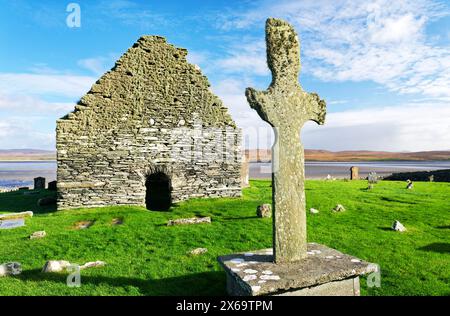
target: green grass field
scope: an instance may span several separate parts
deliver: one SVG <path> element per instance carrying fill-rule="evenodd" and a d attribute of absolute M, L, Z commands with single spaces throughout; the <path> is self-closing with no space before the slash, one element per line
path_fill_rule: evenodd
<path fill-rule="evenodd" d="M 190 200 L 174 206 L 170 212 L 153 212 L 141 207 L 111 207 L 54 212 L 54 207 L 36 207 L 36 200 L 52 193 L 44 190 L 38 195 L 24 195 L 20 192 L 0 193 L 0 213 L 33 210 L 36 216 L 26 220 L 26 227 L 0 231 L 0 262 L 19 261 L 24 269 L 21 275 L 0 278 L 0 295 L 225 295 L 225 275 L 216 261 L 217 256 L 240 251 L 247 251 L 271 247 L 272 234 L 271 219 L 260 219 L 254 214 L 258 204 L 271 202 L 270 181 L 251 181 L 251 188 L 245 189 L 243 198 L 205 199 Z M 381 288 L 367 288 L 365 279 L 361 280 L 362 295 L 450 295 L 450 183 L 416 183 L 413 190 L 406 190 L 404 182 L 381 182 L 372 190 L 366 190 L 367 181 L 311 181 L 306 183 L 307 209 L 313 207 L 320 210 L 319 214 L 308 214 L 308 239 L 380 265 L 381 269 Z M 49 274 L 40 272 L 46 260 L 65 260 L 81 264 L 89 261 L 102 260 L 108 264 L 104 267 L 81 271 L 81 288 L 66 287 L 66 274 Z M 168 219 L 193 216 L 212 216 L 211 224 L 166 227 Z M 96 223 L 88 229 L 76 230 L 72 226 L 79 220 L 92 220 Z M 389 229 L 394 220 L 400 220 L 409 231 L 400 234 Z M 192 256 L 186 254 L 190 249 L 205 246 L 209 251 L 204 255 Z M 43 239 L 29 240 L 28 235 L 39 230 L 45 230 L 48 236 Z M 338 203 L 344 205 L 347 211 L 343 213 L 334 213 L 330 210 Z M 115 226 L 111 224 L 113 218 L 123 218 L 124 224 Z"/>

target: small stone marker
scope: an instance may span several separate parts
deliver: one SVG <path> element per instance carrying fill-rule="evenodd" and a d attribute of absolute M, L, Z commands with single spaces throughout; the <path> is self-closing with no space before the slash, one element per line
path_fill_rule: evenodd
<path fill-rule="evenodd" d="M 56 181 L 52 181 L 48 183 L 48 190 L 52 191 L 56 191 L 57 189 L 57 181 L 55 180 Z"/>
<path fill-rule="evenodd" d="M 412 181 L 408 179 L 406 182 L 407 182 L 407 184 L 406 189 L 412 189 L 413 187 L 413 182 Z"/>
<path fill-rule="evenodd" d="M 318 214 L 319 212 L 320 211 L 314 208 L 310 208 L 310 213 L 314 214 Z"/>
<path fill-rule="evenodd" d="M 45 189 L 45 178 L 43 177 L 36 177 L 38 178 L 34 178 L 34 188 L 35 190 L 40 189 Z"/>
<path fill-rule="evenodd" d="M 402 224 L 398 221 L 397 220 L 393 223 L 392 228 L 393 230 L 397 231 L 402 232 L 406 231 L 406 229 L 403 224 Z"/>
<path fill-rule="evenodd" d="M 94 262 L 88 262 L 80 266 L 80 270 L 96 267 L 102 267 L 106 265 L 106 262 L 102 261 L 96 261 Z"/>
<path fill-rule="evenodd" d="M 206 253 L 209 250 L 206 248 L 196 248 L 188 252 L 188 254 L 193 255 L 198 255 Z"/>
<path fill-rule="evenodd" d="M 68 261 L 62 260 L 51 260 L 46 262 L 42 270 L 42 272 L 49 273 L 61 272 L 66 271 L 68 267 L 75 265 Z M 102 261 L 96 261 L 94 262 L 88 262 L 80 266 L 79 265 L 80 271 L 81 270 L 94 267 L 101 267 L 106 265 L 106 263 Z"/>
<path fill-rule="evenodd" d="M 429 178 L 429 182 L 434 182 L 434 175 L 430 175 Z"/>
<path fill-rule="evenodd" d="M 193 218 L 189 218 L 170 220 L 168 221 L 167 226 L 184 225 L 196 224 L 207 223 L 211 223 L 211 218 L 209 217 L 205 217 L 199 218 L 195 217 Z"/>
<path fill-rule="evenodd" d="M 79 221 L 74 224 L 74 228 L 78 230 L 85 229 L 86 229 L 94 225 L 95 221 L 89 220 L 85 220 L 87 221 Z"/>
<path fill-rule="evenodd" d="M 257 209 L 256 213 L 258 217 L 263 218 L 270 218 L 272 215 L 271 205 L 269 204 L 262 204 L 257 207 Z"/>
<path fill-rule="evenodd" d="M 22 268 L 20 263 L 16 262 L 10 262 L 8 263 L 0 264 L 0 277 L 2 277 L 12 275 L 17 275 L 21 273 L 22 272 Z"/>
<path fill-rule="evenodd" d="M 350 175 L 350 179 L 353 180 L 359 180 L 359 167 L 355 166 L 352 166 L 350 169 L 351 174 Z"/>
<path fill-rule="evenodd" d="M 266 40 L 268 65 L 272 73 L 272 83 L 266 91 L 257 91 L 251 88 L 246 89 L 246 97 L 251 107 L 256 110 L 260 117 L 274 128 L 276 137 L 272 152 L 272 206 L 274 214 L 273 225 L 273 248 L 219 257 L 218 261 L 225 270 L 227 278 L 227 290 L 230 295 L 359 295 L 359 275 L 371 272 L 374 265 L 344 254 L 325 246 L 306 242 L 306 211 L 304 185 L 304 152 L 299 135 L 300 130 L 306 121 L 312 120 L 320 124 L 324 123 L 326 108 L 325 101 L 321 100 L 317 94 L 304 92 L 297 80 L 300 70 L 300 54 L 298 37 L 292 26 L 281 20 L 270 18 L 266 22 Z"/>
<path fill-rule="evenodd" d="M 368 176 L 368 183 L 371 184 L 375 184 L 379 181 L 378 180 L 376 172 L 370 172 Z"/>
<path fill-rule="evenodd" d="M 334 207 L 336 208 L 333 208 L 333 212 L 344 212 L 345 210 L 344 206 L 340 204 L 338 204 Z"/>
<path fill-rule="evenodd" d="M 68 261 L 60 260 L 51 260 L 46 262 L 42 270 L 42 272 L 49 273 L 57 272 L 61 272 L 68 268 L 72 264 Z"/>
<path fill-rule="evenodd" d="M 38 231 L 36 232 L 35 232 L 29 236 L 29 239 L 37 239 L 44 238 L 46 236 L 46 232 L 44 231 Z"/>

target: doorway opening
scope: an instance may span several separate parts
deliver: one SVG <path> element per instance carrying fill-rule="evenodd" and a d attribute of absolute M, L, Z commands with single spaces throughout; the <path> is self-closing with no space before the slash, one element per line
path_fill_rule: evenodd
<path fill-rule="evenodd" d="M 162 172 L 157 172 L 147 176 L 146 182 L 146 208 L 150 210 L 161 211 L 167 211 L 170 207 L 172 203 L 171 192 L 171 182 L 169 176 Z"/>

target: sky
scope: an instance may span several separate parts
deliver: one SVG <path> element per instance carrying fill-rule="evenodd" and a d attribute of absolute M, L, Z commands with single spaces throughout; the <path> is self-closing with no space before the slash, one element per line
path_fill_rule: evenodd
<path fill-rule="evenodd" d="M 103 73 L 113 67 L 116 60 L 143 34 L 165 36 L 170 44 L 189 49 L 188 61 L 199 66 L 210 81 L 213 92 L 221 98 L 245 136 L 246 148 L 270 148 L 273 141 L 272 129 L 249 106 L 245 98 L 245 87 L 265 90 L 272 80 L 266 64 L 264 25 L 268 17 L 283 18 L 294 26 L 300 37 L 302 70 L 299 79 L 304 90 L 318 93 L 327 103 L 326 123 L 322 127 L 313 122 L 306 123 L 300 134 L 305 148 L 332 150 L 375 150 L 398 151 L 450 150 L 450 2 L 435 0 L 358 1 L 286 0 L 260 1 L 208 0 L 145 0 L 14 1 L 0 0 L 0 149 L 19 148 L 55 149 L 55 134 L 56 120 L 73 110 L 74 105 Z M 80 13 L 76 20 L 77 7 Z"/>

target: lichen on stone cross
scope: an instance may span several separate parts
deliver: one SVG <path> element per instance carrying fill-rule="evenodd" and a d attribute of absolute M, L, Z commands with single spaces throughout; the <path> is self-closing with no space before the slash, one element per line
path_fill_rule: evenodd
<path fill-rule="evenodd" d="M 301 87 L 298 81 L 298 77 L 300 70 L 300 49 L 298 37 L 293 27 L 286 22 L 278 19 L 269 18 L 266 22 L 267 63 L 272 73 L 272 81 L 267 91 L 257 91 L 252 88 L 247 88 L 246 97 L 251 107 L 257 111 L 261 118 L 273 127 L 275 135 L 275 142 L 272 149 L 273 213 L 273 237 L 274 259 L 275 263 L 292 262 L 306 258 L 306 220 L 304 182 L 304 150 L 299 138 L 301 129 L 305 122 L 312 120 L 319 124 L 324 124 L 326 111 L 326 103 L 315 93 L 306 93 Z"/>

